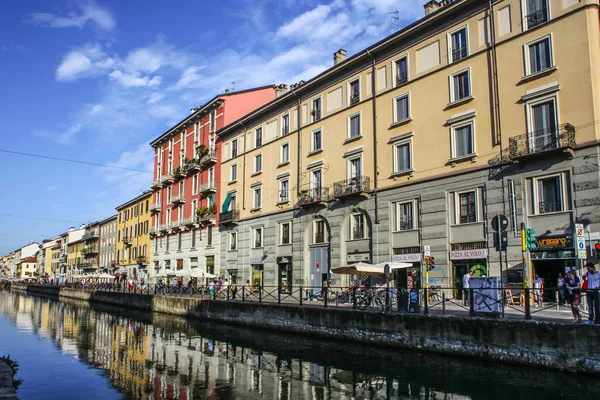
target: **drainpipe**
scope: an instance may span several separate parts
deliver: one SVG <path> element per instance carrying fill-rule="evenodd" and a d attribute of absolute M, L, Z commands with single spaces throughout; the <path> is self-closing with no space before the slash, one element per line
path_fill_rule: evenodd
<path fill-rule="evenodd" d="M 301 121 L 301 99 L 293 88 L 291 91 L 297 99 L 297 123 L 298 127 L 297 128 L 298 132 L 297 137 L 297 186 L 296 184 L 297 190 L 297 196 L 300 196 L 300 187 L 301 165 L 301 126 L 302 128 Z"/>
<path fill-rule="evenodd" d="M 244 143 L 243 154 L 243 166 L 242 185 L 242 209 L 245 210 L 245 184 L 246 156 L 246 129 L 243 123 L 241 121 L 237 123 L 242 126 L 243 132 L 243 139 Z"/>
<path fill-rule="evenodd" d="M 378 192 L 377 194 L 378 183 L 377 176 L 378 178 L 377 157 L 377 127 L 376 98 L 375 79 L 376 67 L 376 63 L 375 58 L 367 48 L 366 52 L 372 59 L 371 87 L 372 91 L 372 108 L 373 130 L 373 159 L 374 175 L 373 179 L 374 201 L 374 221 L 376 225 L 380 223 L 378 216 Z"/>
<path fill-rule="evenodd" d="M 498 69 L 496 49 L 495 28 L 495 22 L 493 10 L 493 0 L 489 0 L 490 37 L 490 49 L 492 61 L 491 64 L 492 70 L 493 96 L 493 106 L 495 117 L 494 123 L 496 132 L 495 137 L 496 144 L 500 144 L 500 157 L 503 158 L 502 139 L 500 117 L 499 89 L 498 76 Z"/>

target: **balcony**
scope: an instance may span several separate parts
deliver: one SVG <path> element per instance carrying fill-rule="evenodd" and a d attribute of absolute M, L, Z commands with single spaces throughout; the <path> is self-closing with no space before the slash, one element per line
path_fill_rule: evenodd
<path fill-rule="evenodd" d="M 173 173 L 174 180 L 179 180 L 185 178 L 186 174 L 186 172 L 185 168 L 179 167 L 177 167 L 173 172 Z"/>
<path fill-rule="evenodd" d="M 341 199 L 345 197 L 358 196 L 366 195 L 365 194 L 370 191 L 370 177 L 366 176 L 360 176 L 348 179 L 334 183 L 333 187 L 334 197 L 338 199 Z"/>
<path fill-rule="evenodd" d="M 233 210 L 229 211 L 220 213 L 220 223 L 223 224 L 227 224 L 236 223 L 239 219 L 239 210 Z"/>
<path fill-rule="evenodd" d="M 195 225 L 196 221 L 195 217 L 194 216 L 191 216 L 183 218 L 182 223 L 185 226 L 191 226 Z"/>
<path fill-rule="evenodd" d="M 329 187 L 320 187 L 301 191 L 297 204 L 298 207 L 307 207 L 315 205 L 320 205 L 324 204 L 328 201 L 329 197 Z"/>
<path fill-rule="evenodd" d="M 467 47 L 468 46 L 464 45 L 463 46 L 459 46 L 455 47 L 452 48 L 452 58 L 453 62 L 456 62 L 462 59 L 467 57 Z"/>
<path fill-rule="evenodd" d="M 206 182 L 203 182 L 200 187 L 200 193 L 203 195 L 207 195 L 212 193 L 216 193 L 216 186 L 214 181 L 210 181 Z"/>
<path fill-rule="evenodd" d="M 170 229 L 170 228 L 169 224 L 159 224 L 158 227 L 158 231 L 161 232 L 165 233 L 169 231 Z"/>
<path fill-rule="evenodd" d="M 161 183 L 160 179 L 158 180 L 154 180 L 152 181 L 150 186 L 152 190 L 157 190 L 161 187 Z"/>
<path fill-rule="evenodd" d="M 186 174 L 192 174 L 201 170 L 201 166 L 199 160 L 194 158 L 195 159 L 188 160 L 186 164 L 184 164 L 184 167 L 186 171 Z"/>
<path fill-rule="evenodd" d="M 359 103 L 360 99 L 360 95 L 357 93 L 352 95 L 351 94 L 350 101 L 350 106 L 352 106 Z"/>
<path fill-rule="evenodd" d="M 149 263 L 146 257 L 144 256 L 139 256 L 136 258 L 136 262 L 137 264 L 146 266 Z"/>
<path fill-rule="evenodd" d="M 200 160 L 200 164 L 205 167 L 208 166 L 215 164 L 217 161 L 217 153 L 215 149 L 212 149 L 202 156 Z"/>
<path fill-rule="evenodd" d="M 122 243 L 124 243 L 126 245 L 132 245 L 133 243 L 133 238 L 131 237 L 126 236 L 122 238 Z"/>
<path fill-rule="evenodd" d="M 160 202 L 153 202 L 155 203 L 151 203 L 149 207 L 149 211 L 153 214 L 159 213 L 161 211 L 162 207 L 162 203 Z"/>
<path fill-rule="evenodd" d="M 98 264 L 98 260 L 94 258 L 88 258 L 90 259 L 85 259 L 81 261 L 80 266 L 84 268 L 97 268 Z"/>
<path fill-rule="evenodd" d="M 175 205 L 178 204 L 184 204 L 185 202 L 185 194 L 177 194 L 171 196 L 171 203 Z"/>
<path fill-rule="evenodd" d="M 573 150 L 576 146 L 575 133 L 575 127 L 569 123 L 547 129 L 539 130 L 526 134 L 520 135 L 509 139 L 509 155 L 511 160 L 519 162 L 531 157 L 538 156 L 546 156 L 550 153 L 554 152 L 561 153 L 569 153 L 572 158 Z"/>
<path fill-rule="evenodd" d="M 92 231 L 86 231 L 82 237 L 82 238 L 84 241 L 88 241 L 99 238 L 99 232 L 98 230 L 94 230 Z"/>
<path fill-rule="evenodd" d="M 401 71 L 403 72 L 399 72 L 396 77 L 396 86 L 399 86 L 405 84 L 408 80 L 408 75 L 407 71 Z"/>
<path fill-rule="evenodd" d="M 536 9 L 532 10 L 525 18 L 527 25 L 527 29 L 531 29 L 548 21 L 548 11 L 546 6 Z"/>
<path fill-rule="evenodd" d="M 216 211 L 206 211 L 202 210 L 204 211 L 198 213 L 198 218 L 197 216 L 198 221 L 204 225 L 212 225 L 215 223 L 216 219 Z"/>
<path fill-rule="evenodd" d="M 159 229 L 154 228 L 150 228 L 149 231 L 149 235 L 151 238 L 157 235 L 159 231 L 157 230 Z"/>
<path fill-rule="evenodd" d="M 81 250 L 81 254 L 85 256 L 88 255 L 96 254 L 99 252 L 97 247 L 95 246 L 91 246 L 89 247 L 85 247 Z"/>
<path fill-rule="evenodd" d="M 174 182 L 174 178 L 172 174 L 166 174 L 161 177 L 161 185 L 164 187 Z"/>
<path fill-rule="evenodd" d="M 314 236 L 314 243 L 316 244 L 320 244 L 325 243 L 325 233 L 323 232 L 316 232 Z"/>

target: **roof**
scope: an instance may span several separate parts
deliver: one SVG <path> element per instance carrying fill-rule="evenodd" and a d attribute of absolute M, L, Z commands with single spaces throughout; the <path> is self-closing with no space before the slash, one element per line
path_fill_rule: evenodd
<path fill-rule="evenodd" d="M 254 88 L 231 92 L 222 93 L 217 95 L 210 100 L 206 103 L 177 123 L 171 128 L 149 143 L 153 147 L 159 144 L 159 142 L 174 131 L 179 129 L 185 123 L 199 117 L 202 113 L 206 112 L 209 107 L 214 103 L 221 98 L 225 97 L 229 97 L 237 95 L 254 91 L 262 90 L 276 86 L 274 85 L 267 85 L 263 86 Z"/>
<path fill-rule="evenodd" d="M 102 225 L 108 222 L 109 222 L 114 219 L 115 221 L 117 218 L 117 214 L 115 214 L 111 216 L 103 219 L 98 222 L 100 226 L 101 225 Z"/>
<path fill-rule="evenodd" d="M 150 197 L 151 196 L 153 192 L 150 190 L 146 190 L 140 195 L 135 198 L 128 201 L 116 207 L 116 210 L 120 210 L 130 205 L 134 204 L 138 202 L 146 197 Z"/>
<path fill-rule="evenodd" d="M 347 59 L 333 66 L 299 86 L 282 95 L 231 123 L 217 131 L 218 136 L 225 135 L 235 129 L 241 124 L 271 109 L 275 104 L 284 103 L 296 98 L 299 92 L 305 91 L 311 93 L 315 89 L 310 87 L 316 84 L 321 80 L 332 74 L 354 66 L 363 58 L 368 57 L 370 60 L 374 51 L 378 50 L 388 43 L 408 34 L 416 28 L 427 23 L 433 24 L 432 20 L 455 9 L 461 5 L 468 3 L 475 3 L 479 2 L 483 4 L 484 0 L 451 0 L 447 2 L 441 2 L 442 6 L 434 11 L 370 46 Z M 491 0 L 495 2 L 499 0 Z"/>

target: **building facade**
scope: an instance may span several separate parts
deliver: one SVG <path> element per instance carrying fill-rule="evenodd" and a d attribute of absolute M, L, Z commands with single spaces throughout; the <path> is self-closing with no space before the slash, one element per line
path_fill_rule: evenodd
<path fill-rule="evenodd" d="M 82 237 L 84 241 L 84 247 L 82 250 L 83 259 L 82 261 L 83 273 L 94 273 L 98 271 L 99 265 L 100 239 L 100 222 L 89 223 L 85 228 L 85 231 Z"/>
<path fill-rule="evenodd" d="M 100 271 L 106 273 L 113 272 L 115 265 L 116 243 L 117 217 L 118 216 L 114 215 L 99 222 L 100 237 L 99 242 L 99 261 Z"/>
<path fill-rule="evenodd" d="M 574 250 L 574 223 L 581 223 L 593 234 L 600 229 L 598 147 L 598 64 L 600 35 L 597 0 L 497 0 L 458 0 L 426 3 L 426 16 L 346 60 L 343 49 L 335 55 L 335 65 L 309 81 L 293 85 L 288 93 L 217 132 L 222 141 L 222 198 L 220 220 L 221 263 L 230 275 L 262 285 L 318 287 L 324 279 L 333 278 L 336 284 L 351 284 L 347 277 L 331 275 L 331 268 L 358 262 L 410 262 L 414 267 L 396 272 L 394 278 L 400 287 L 423 281 L 422 253 L 427 245 L 436 263 L 429 273 L 430 285 L 453 287 L 468 270 L 491 276 L 502 276 L 505 283 L 530 282 L 534 270 L 552 284 L 560 271 L 580 265 Z M 509 219 L 508 245 L 501 262 L 490 221 L 501 213 Z M 536 230 L 539 243 L 550 243 L 529 254 L 524 266 L 521 258 L 520 223 Z"/>
<path fill-rule="evenodd" d="M 18 263 L 15 276 L 16 279 L 31 279 L 35 278 L 37 263 L 37 255 L 22 257 Z"/>
<path fill-rule="evenodd" d="M 147 283 L 152 273 L 148 270 L 150 245 L 150 239 L 149 232 L 151 220 L 150 203 L 152 196 L 151 191 L 146 191 L 139 196 L 117 207 L 117 230 L 115 264 L 118 268 L 119 274 L 126 274 L 128 279 L 143 280 Z"/>
<path fill-rule="evenodd" d="M 238 118 L 275 98 L 275 89 L 272 85 L 259 88 L 235 92 L 226 92 L 215 97 L 201 107 L 192 109 L 191 114 L 155 140 L 150 144 L 155 150 L 154 164 L 153 199 L 150 208 L 153 214 L 151 231 L 153 260 L 152 270 L 163 275 L 176 272 L 189 276 L 194 275 L 201 278 L 218 271 L 219 251 L 217 205 L 222 197 L 219 191 L 222 179 L 219 166 L 220 154 L 220 144 L 215 132 Z"/>
<path fill-rule="evenodd" d="M 84 257 L 83 252 L 85 247 L 85 243 L 82 237 L 76 240 L 70 241 L 67 246 L 67 280 L 69 277 L 74 278 L 79 278 L 84 272 L 84 262 L 83 264 Z"/>

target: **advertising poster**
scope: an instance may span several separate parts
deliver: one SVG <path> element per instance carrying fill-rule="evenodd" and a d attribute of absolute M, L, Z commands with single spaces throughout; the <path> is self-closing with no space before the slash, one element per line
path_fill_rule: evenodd
<path fill-rule="evenodd" d="M 501 285 L 499 277 L 472 277 L 470 281 L 470 286 L 473 290 L 473 304 L 475 312 L 502 312 L 502 308 Z"/>

